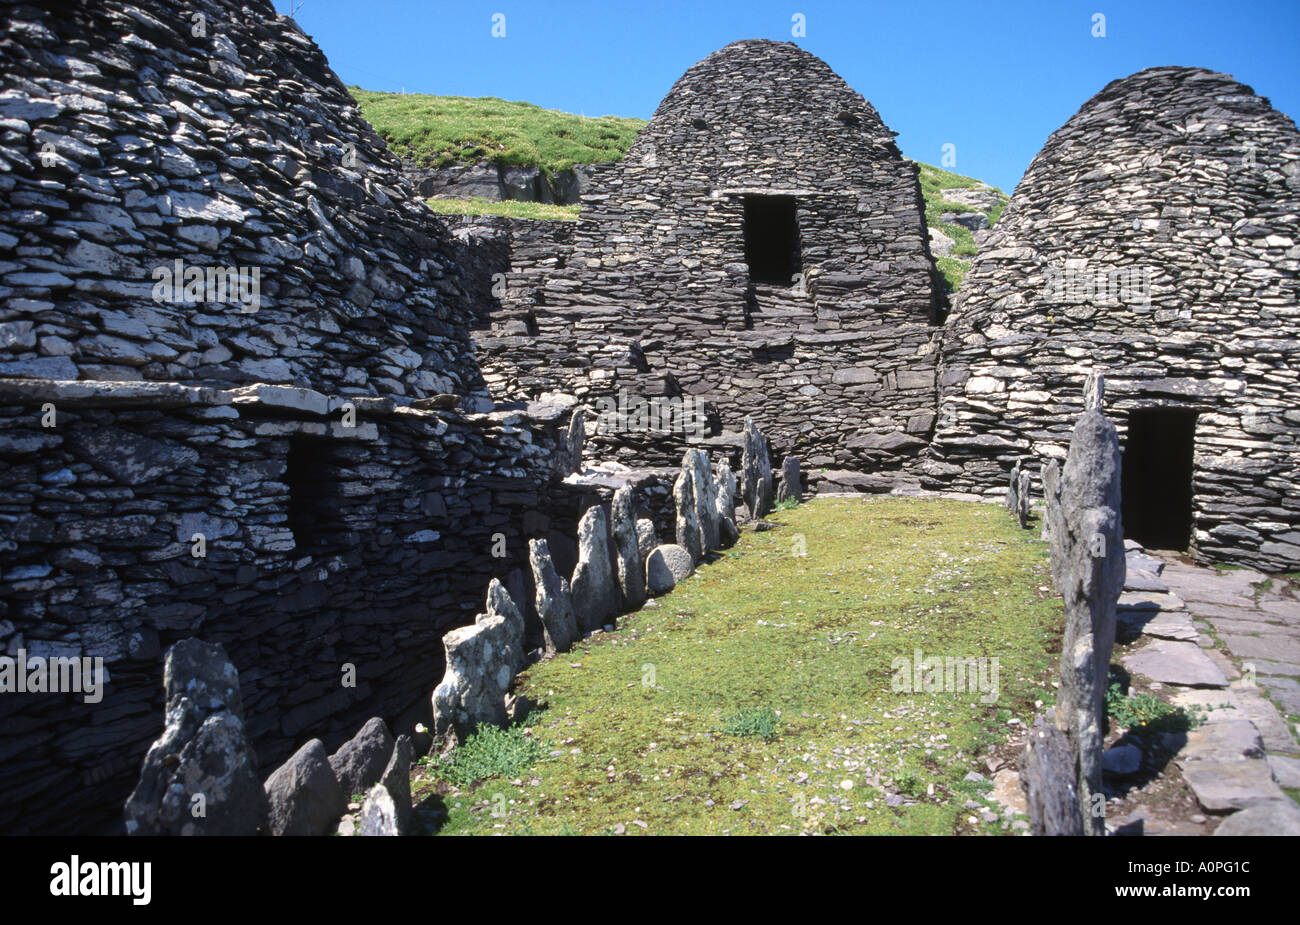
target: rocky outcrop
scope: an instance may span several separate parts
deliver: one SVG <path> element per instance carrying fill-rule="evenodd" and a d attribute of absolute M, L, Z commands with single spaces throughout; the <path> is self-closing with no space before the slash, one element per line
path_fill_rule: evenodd
<path fill-rule="evenodd" d="M 258 761 L 246 735 L 238 675 L 221 646 L 190 638 L 177 643 L 168 650 L 165 662 L 166 715 L 164 733 L 148 750 L 137 786 L 125 805 L 126 831 L 131 835 L 254 835 L 268 817 L 267 797 L 256 771 Z"/>

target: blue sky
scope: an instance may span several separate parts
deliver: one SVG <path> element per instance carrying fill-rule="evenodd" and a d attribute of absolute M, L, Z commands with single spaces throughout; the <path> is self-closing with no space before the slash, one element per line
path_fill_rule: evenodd
<path fill-rule="evenodd" d="M 591 116 L 607 114 L 648 118 L 676 79 L 695 61 L 734 40 L 758 37 L 793 41 L 820 57 L 878 109 L 906 156 L 938 165 L 945 144 L 955 145 L 956 170 L 1011 191 L 1045 139 L 1106 83 L 1146 67 L 1173 64 L 1205 67 L 1233 74 L 1293 118 L 1300 116 L 1300 0 L 1143 2 L 1040 0 L 1031 3 L 994 0 L 813 3 L 804 0 L 666 1 L 439 2 L 435 0 L 273 0 L 279 13 L 298 5 L 297 22 L 318 42 L 344 81 L 371 89 L 506 98 Z M 793 14 L 804 15 L 807 36 L 791 38 Z M 505 37 L 491 35 L 495 13 L 505 15 Z M 1093 37 L 1095 13 L 1105 15 L 1105 37 Z"/>

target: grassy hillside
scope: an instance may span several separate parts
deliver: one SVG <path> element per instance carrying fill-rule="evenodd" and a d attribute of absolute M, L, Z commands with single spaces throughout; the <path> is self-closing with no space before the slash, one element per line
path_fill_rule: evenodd
<path fill-rule="evenodd" d="M 457 164 L 490 161 L 503 165 L 543 168 L 548 174 L 580 164 L 619 160 L 627 150 L 644 120 L 606 116 L 592 118 L 542 108 L 526 102 L 511 102 L 492 97 L 478 98 L 376 92 L 349 87 L 363 114 L 395 153 L 417 165 L 436 168 Z"/>
<path fill-rule="evenodd" d="M 353 87 L 348 88 L 365 115 L 394 152 L 415 165 L 434 168 L 487 161 L 508 166 L 538 167 L 550 174 L 580 164 L 620 160 L 645 122 L 639 119 L 608 116 L 591 118 L 492 97 L 478 98 L 375 92 Z M 944 233 L 955 242 L 951 257 L 937 257 L 937 262 L 952 290 L 959 284 L 976 249 L 971 232 L 964 227 L 939 221 L 942 213 L 976 211 L 972 206 L 944 201 L 940 190 L 958 188 L 968 189 L 982 185 L 979 180 L 919 162 L 927 225 Z M 531 203 L 494 203 L 487 201 L 430 200 L 431 208 L 446 214 L 501 214 L 532 218 L 575 219 L 576 207 L 543 206 Z M 995 188 L 1001 202 L 985 212 L 995 224 L 1008 197 Z"/>

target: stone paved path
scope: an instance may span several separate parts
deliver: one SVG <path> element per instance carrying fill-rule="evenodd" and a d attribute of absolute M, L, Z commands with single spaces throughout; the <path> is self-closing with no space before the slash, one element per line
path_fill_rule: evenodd
<path fill-rule="evenodd" d="M 1174 761 L 1202 809 L 1212 817 L 1230 814 L 1221 827 L 1224 834 L 1300 834 L 1300 808 L 1281 788 L 1300 788 L 1300 740 L 1296 737 L 1300 713 L 1300 601 L 1294 584 L 1243 568 L 1224 571 L 1193 565 L 1172 554 L 1149 555 L 1133 548 L 1129 553 L 1129 577 L 1119 605 L 1121 629 L 1138 635 L 1138 641 L 1121 662 L 1128 671 L 1155 682 L 1172 703 L 1201 712 L 1205 723 L 1180 736 Z"/>

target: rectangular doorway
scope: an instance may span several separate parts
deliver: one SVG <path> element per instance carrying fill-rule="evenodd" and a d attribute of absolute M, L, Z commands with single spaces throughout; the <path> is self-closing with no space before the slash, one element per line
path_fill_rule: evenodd
<path fill-rule="evenodd" d="M 1149 408 L 1130 411 L 1127 436 L 1122 456 L 1122 518 L 1125 537 L 1133 539 L 1149 549 L 1187 550 L 1192 536 L 1193 462 L 1196 412 L 1182 409 Z"/>
<path fill-rule="evenodd" d="M 801 272 L 801 256 L 795 197 L 782 195 L 745 195 L 743 228 L 746 261 L 751 282 L 788 287 L 793 286 L 795 275 Z"/>

